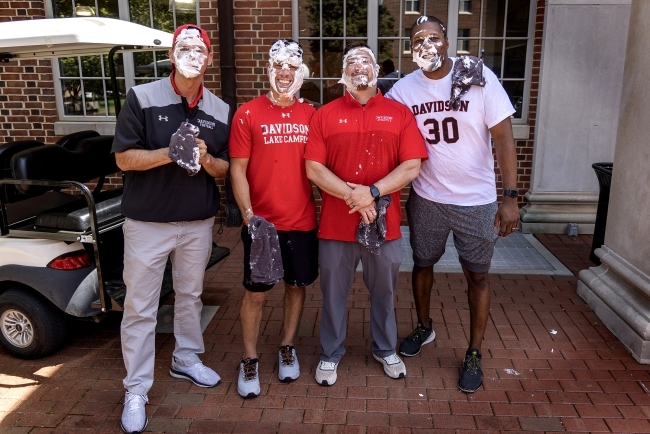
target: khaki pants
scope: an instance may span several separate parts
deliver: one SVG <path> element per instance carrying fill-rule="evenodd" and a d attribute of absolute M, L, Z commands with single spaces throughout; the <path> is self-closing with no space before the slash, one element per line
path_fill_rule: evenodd
<path fill-rule="evenodd" d="M 213 218 L 200 221 L 159 223 L 126 219 L 124 226 L 124 279 L 127 289 L 121 331 L 122 351 L 127 374 L 123 381 L 124 386 L 129 392 L 146 395 L 153 383 L 156 319 L 163 276 L 168 256 L 172 257 L 173 285 L 175 293 L 174 332 L 176 343 L 173 355 L 181 365 L 193 365 L 199 361 L 197 354 L 205 352 L 200 323 L 202 304 L 200 297 L 202 292 L 205 269 L 211 253 Z"/>

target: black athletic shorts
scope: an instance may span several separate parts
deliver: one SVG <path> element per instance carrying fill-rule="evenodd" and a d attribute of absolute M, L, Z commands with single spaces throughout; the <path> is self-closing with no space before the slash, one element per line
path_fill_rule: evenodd
<path fill-rule="evenodd" d="M 279 240 L 284 271 L 283 280 L 290 285 L 302 287 L 312 284 L 318 276 L 318 246 L 317 229 L 309 231 L 277 231 Z M 252 240 L 247 226 L 242 226 L 241 237 L 244 247 L 244 274 L 243 287 L 252 292 L 265 292 L 271 290 L 274 285 L 251 282 L 250 255 Z"/>

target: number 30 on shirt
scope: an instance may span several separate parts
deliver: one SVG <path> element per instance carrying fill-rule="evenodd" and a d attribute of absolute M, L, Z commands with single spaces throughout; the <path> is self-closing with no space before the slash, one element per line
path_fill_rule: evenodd
<path fill-rule="evenodd" d="M 456 143 L 459 139 L 458 125 L 456 119 L 452 117 L 448 117 L 443 119 L 440 124 L 437 119 L 430 118 L 425 120 L 423 124 L 426 126 L 430 125 L 431 127 L 428 131 L 429 137 L 424 137 L 429 144 L 434 145 L 438 144 L 440 141 L 441 128 L 443 138 L 446 143 L 451 144 Z"/>

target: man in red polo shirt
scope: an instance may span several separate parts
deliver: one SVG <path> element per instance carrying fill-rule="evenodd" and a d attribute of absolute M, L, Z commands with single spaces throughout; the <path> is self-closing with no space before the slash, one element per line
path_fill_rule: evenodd
<path fill-rule="evenodd" d="M 346 336 L 346 301 L 358 262 L 362 260 L 364 281 L 370 291 L 371 305 L 370 329 L 373 340 L 371 347 L 373 357 L 383 365 L 385 373 L 392 378 L 403 378 L 406 374 L 405 366 L 396 353 L 397 333 L 393 295 L 402 258 L 400 223 L 401 219 L 400 190 L 418 175 L 421 160 L 427 158 L 427 153 L 411 112 L 403 105 L 384 98 L 377 90 L 378 65 L 370 48 L 363 43 L 352 43 L 346 47 L 343 58 L 342 81 L 346 87 L 345 95 L 321 108 L 312 118 L 305 154 L 307 175 L 322 191 L 321 220 L 318 233 L 321 285 L 323 304 L 320 333 L 321 347 L 320 361 L 315 374 L 317 383 L 328 386 L 336 381 L 338 364 L 345 352 L 343 342 Z M 390 195 L 392 202 L 386 210 L 386 240 L 376 255 L 357 241 L 357 229 L 361 220 L 372 223 L 377 217 L 376 201 L 383 195 Z"/>
<path fill-rule="evenodd" d="M 303 83 L 303 49 L 296 41 L 280 38 L 271 45 L 267 67 L 270 89 L 268 93 L 242 105 L 235 114 L 229 139 L 229 150 L 232 163 L 231 176 L 234 194 L 244 219 L 241 235 L 244 248 L 244 292 L 240 313 L 244 351 L 239 371 L 237 391 L 243 398 L 252 398 L 260 394 L 257 343 L 265 300 L 274 285 L 252 281 L 251 262 L 252 238 L 249 223 L 254 216 L 262 217 L 277 228 L 284 273 L 283 334 L 278 356 L 278 376 L 281 381 L 290 382 L 299 378 L 300 370 L 294 342 L 305 299 L 305 287 L 312 284 L 318 276 L 318 240 L 316 236 L 316 213 L 311 184 L 306 176 L 303 157 L 310 120 L 315 111 L 313 107 L 294 96 Z"/>

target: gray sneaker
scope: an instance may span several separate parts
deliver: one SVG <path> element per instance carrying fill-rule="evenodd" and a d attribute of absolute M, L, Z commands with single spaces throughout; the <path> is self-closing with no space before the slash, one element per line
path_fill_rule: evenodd
<path fill-rule="evenodd" d="M 148 397 L 145 395 L 141 395 L 133 393 L 127 391 L 125 394 L 124 406 L 121 418 L 121 429 L 128 434 L 140 433 L 144 431 L 148 423 L 148 419 L 145 410 L 145 404 L 148 403 Z"/>
<path fill-rule="evenodd" d="M 172 357 L 172 365 L 169 372 L 172 377 L 189 380 L 199 387 L 209 388 L 214 387 L 220 383 L 220 376 L 215 371 L 199 362 L 191 366 L 185 366 L 178 364 L 176 358 Z"/>
<path fill-rule="evenodd" d="M 318 384 L 325 386 L 331 386 L 336 382 L 337 378 L 337 369 L 338 363 L 324 361 L 320 361 L 316 370 L 315 379 Z"/>
<path fill-rule="evenodd" d="M 397 379 L 400 378 L 404 378 L 406 375 L 406 369 L 404 363 L 396 353 L 395 353 L 383 358 L 373 354 L 373 357 L 383 365 L 384 371 L 389 377 Z"/>
<path fill-rule="evenodd" d="M 289 382 L 297 379 L 300 374 L 300 368 L 295 349 L 293 346 L 286 345 L 279 348 L 279 365 L 278 376 L 281 382 Z"/>
<path fill-rule="evenodd" d="M 260 385 L 258 371 L 258 358 L 254 359 L 246 358 L 241 361 L 239 367 L 239 373 L 237 386 L 237 390 L 240 396 L 244 398 L 252 398 L 258 396 L 260 393 Z"/>

